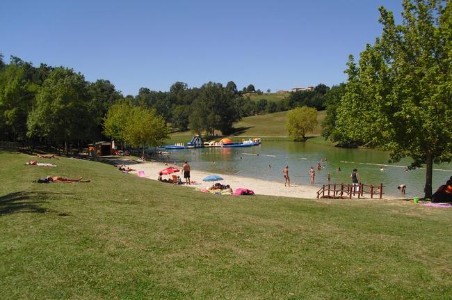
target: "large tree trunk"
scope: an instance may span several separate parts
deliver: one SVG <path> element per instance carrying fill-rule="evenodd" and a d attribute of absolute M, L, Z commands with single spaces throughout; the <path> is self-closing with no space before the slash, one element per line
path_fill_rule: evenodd
<path fill-rule="evenodd" d="M 426 157 L 426 180 L 424 190 L 425 196 L 423 197 L 431 199 L 432 195 L 432 191 L 433 163 L 433 158 L 431 154 L 429 152 Z"/>

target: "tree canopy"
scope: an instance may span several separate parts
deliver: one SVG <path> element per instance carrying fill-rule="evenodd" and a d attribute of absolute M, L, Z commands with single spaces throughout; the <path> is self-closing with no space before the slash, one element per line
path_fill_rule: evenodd
<path fill-rule="evenodd" d="M 136 96 L 131 95 L 123 96 L 110 81 L 102 78 L 89 83 L 82 74 L 66 67 L 53 67 L 42 64 L 38 67 L 12 55 L 9 63 L 5 63 L 0 52 L 0 141 L 18 141 L 26 145 L 46 144 L 61 150 L 61 146 L 82 148 L 88 144 L 111 137 L 125 141 L 123 126 L 125 121 L 133 116 L 124 116 L 115 111 L 118 107 L 111 109 L 115 104 L 126 103 L 128 105 L 153 110 L 155 117 L 160 116 L 171 131 L 190 131 L 202 134 L 212 134 L 216 131 L 226 135 L 234 131 L 233 124 L 243 117 L 257 114 L 277 112 L 304 105 L 323 107 L 323 98 L 328 92 L 329 88 L 322 84 L 318 85 L 311 94 L 297 94 L 289 101 L 277 97 L 270 100 L 250 83 L 240 91 L 234 81 L 228 81 L 225 87 L 221 83 L 209 82 L 199 87 L 189 87 L 186 83 L 178 81 L 171 85 L 168 92 L 154 91 L 146 87 L 140 88 Z M 259 96 L 257 100 L 250 100 L 250 96 Z"/>
<path fill-rule="evenodd" d="M 294 109 L 289 111 L 287 115 L 287 122 L 286 126 L 288 130 L 290 136 L 297 140 L 306 140 L 306 134 L 314 129 L 318 122 L 317 119 L 317 109 L 305 106 L 304 106 L 302 107 L 298 107 Z"/>
<path fill-rule="evenodd" d="M 432 194 L 432 170 L 434 162 L 450 161 L 452 150 L 452 80 L 450 71 L 452 47 L 451 8 L 450 1 L 438 0 L 403 0 L 403 23 L 396 26 L 392 12 L 380 7 L 380 22 L 383 26 L 383 32 L 373 45 L 367 45 L 357 64 L 351 55 L 347 68 L 348 80 L 345 89 L 345 93 L 337 109 L 336 129 L 344 134 L 341 138 L 357 141 L 370 146 L 378 146 L 390 151 L 393 160 L 397 161 L 404 157 L 411 157 L 413 167 L 426 165 L 425 197 L 430 198 Z"/>
<path fill-rule="evenodd" d="M 168 137 L 168 130 L 166 123 L 162 117 L 157 115 L 155 110 L 140 106 L 135 106 L 126 102 L 121 102 L 111 106 L 107 114 L 104 124 L 104 131 L 106 135 L 135 147 L 141 147 L 144 155 L 145 146 L 156 146 L 161 145 L 162 141 Z"/>
<path fill-rule="evenodd" d="M 88 108 L 89 102 L 86 86 L 86 82 L 83 76 L 74 72 L 70 69 L 60 67 L 53 70 L 43 83 L 36 96 L 36 100 L 28 117 L 28 135 L 31 137 L 40 136 L 57 143 L 62 142 L 67 146 L 68 143 L 87 139 L 91 132 L 92 126 L 94 119 Z"/>

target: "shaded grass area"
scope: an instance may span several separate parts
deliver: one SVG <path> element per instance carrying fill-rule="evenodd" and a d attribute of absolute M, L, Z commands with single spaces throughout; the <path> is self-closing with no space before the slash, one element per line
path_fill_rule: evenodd
<path fill-rule="evenodd" d="M 452 247 L 451 210 L 426 207 L 403 201 L 333 200 L 305 200 L 262 196 L 248 197 L 225 197 L 201 193 L 186 187 L 169 185 L 119 172 L 112 166 L 96 162 L 63 158 L 53 161 L 59 167 L 50 169 L 23 165 L 30 157 L 22 154 L 0 153 L 2 184 L 0 188 L 0 269 L 2 299 L 125 299 L 326 299 L 441 299 L 452 294 L 452 276 L 451 259 Z M 92 183 L 52 184 L 36 184 L 32 180 L 48 175 L 91 178 Z"/>

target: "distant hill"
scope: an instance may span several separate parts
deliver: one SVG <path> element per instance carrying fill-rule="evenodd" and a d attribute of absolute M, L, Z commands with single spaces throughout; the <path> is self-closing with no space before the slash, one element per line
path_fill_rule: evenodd
<path fill-rule="evenodd" d="M 242 137 L 277 137 L 286 138 L 288 137 L 288 133 L 286 129 L 287 111 L 279 112 L 268 114 L 246 117 L 234 124 L 234 128 L 238 131 L 233 136 Z M 168 142 L 170 144 L 177 142 L 185 142 L 190 141 L 193 135 L 190 131 L 172 133 Z M 318 136 L 322 134 L 321 126 L 321 122 L 325 119 L 326 111 L 318 111 L 318 119 L 319 123 L 314 132 L 308 134 L 308 136 Z"/>
<path fill-rule="evenodd" d="M 290 93 L 286 92 L 288 93 L 265 93 L 260 95 L 255 93 L 247 93 L 242 96 L 251 100 L 257 101 L 263 99 L 265 99 L 270 102 L 278 102 L 282 100 L 287 97 Z"/>
<path fill-rule="evenodd" d="M 269 114 L 261 115 L 247 117 L 236 123 L 234 127 L 239 130 L 236 136 L 252 136 L 261 137 L 266 136 L 283 137 L 287 137 L 288 133 L 286 127 L 287 111 Z M 318 111 L 318 119 L 319 123 L 317 127 L 313 133 L 307 134 L 310 135 L 319 136 L 322 132 L 321 128 L 321 124 L 325 117 L 326 113 L 325 111 Z"/>

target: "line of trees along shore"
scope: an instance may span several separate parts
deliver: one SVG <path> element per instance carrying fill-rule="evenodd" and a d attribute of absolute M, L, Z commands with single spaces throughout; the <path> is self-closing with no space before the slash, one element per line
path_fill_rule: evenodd
<path fill-rule="evenodd" d="M 67 149 L 68 145 L 78 147 L 97 141 L 113 137 L 132 145 L 142 145 L 149 142 L 148 146 L 158 146 L 168 134 L 132 143 L 137 140 L 135 136 L 124 136 L 126 132 L 131 135 L 132 130 L 126 130 L 120 134 L 113 135 L 117 131 L 105 128 L 109 110 L 116 104 L 115 110 L 139 107 L 152 113 L 152 118 L 160 118 L 169 126 L 164 132 L 190 130 L 197 133 L 213 134 L 216 129 L 226 135 L 234 132 L 233 124 L 246 116 L 286 110 L 302 105 L 312 105 L 319 108 L 324 108 L 324 96 L 330 88 L 320 83 L 314 91 L 288 94 L 286 99 L 276 102 L 267 101 L 263 93 L 251 84 L 239 91 L 235 83 L 231 81 L 224 85 L 220 83 L 208 82 L 200 87 L 190 88 L 183 82 L 175 82 L 167 92 L 153 91 L 148 88 L 140 88 L 136 96 L 129 95 L 123 96 L 110 81 L 102 79 L 94 82 L 85 81 L 84 75 L 66 67 L 53 67 L 42 63 L 38 68 L 13 55 L 7 64 L 0 53 L 0 140 L 21 142 L 25 144 L 44 144 Z M 249 100 L 248 94 L 260 95 L 258 100 Z M 152 122 L 148 124 L 138 122 L 142 127 L 151 126 Z M 138 116 L 135 112 L 129 117 Z M 125 121 L 121 127 L 126 127 Z"/>
<path fill-rule="evenodd" d="M 452 158 L 452 58 L 452 8 L 449 0 L 403 0 L 402 25 L 396 25 L 392 12 L 380 7 L 380 21 L 384 30 L 373 44 L 366 45 L 357 63 L 353 55 L 349 57 L 346 71 L 348 82 L 330 88 L 321 83 L 312 91 L 289 93 L 282 101 L 268 101 L 260 90 L 255 90 L 252 84 L 239 91 L 232 80 L 224 86 L 220 83 L 209 82 L 198 88 L 190 88 L 183 82 L 175 82 L 168 92 L 158 92 L 142 87 L 136 96 L 124 96 L 107 80 L 98 80 L 93 83 L 86 81 L 83 75 L 65 67 L 53 67 L 43 64 L 37 67 L 13 56 L 7 65 L 0 53 L 0 140 L 47 144 L 57 146 L 72 144 L 78 146 L 108 137 L 115 137 L 136 146 L 156 146 L 167 137 L 168 129 L 166 124 L 171 124 L 171 130 L 190 131 L 211 134 L 217 129 L 226 135 L 234 131 L 233 124 L 244 117 L 256 114 L 290 110 L 305 106 L 320 110 L 326 108 L 327 114 L 323 126 L 323 137 L 343 146 L 357 146 L 378 147 L 390 151 L 393 162 L 409 156 L 413 162 L 411 167 L 426 166 L 425 196 L 429 198 L 432 194 L 432 177 L 433 163 L 450 162 Z M 295 139 L 306 132 L 305 122 L 308 118 L 298 117 L 297 113 L 308 112 L 312 114 L 311 110 L 297 109 L 289 114 L 293 124 L 299 124 L 295 131 L 288 127 Z M 155 131 L 131 130 L 151 126 L 162 126 L 159 136 Z M 141 118 L 149 122 L 116 121 L 125 115 L 129 118 Z M 247 96 L 250 92 L 260 95 L 257 100 L 250 100 Z M 136 107 L 141 108 L 145 114 L 140 114 Z"/>

